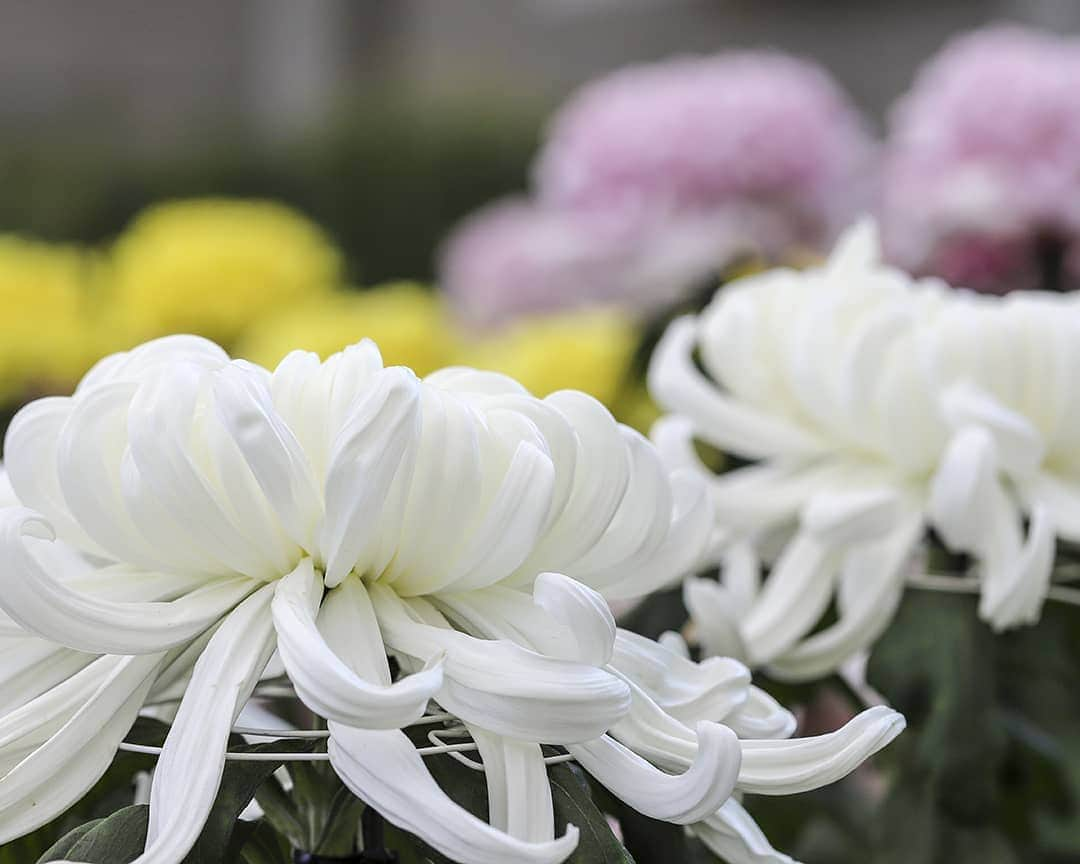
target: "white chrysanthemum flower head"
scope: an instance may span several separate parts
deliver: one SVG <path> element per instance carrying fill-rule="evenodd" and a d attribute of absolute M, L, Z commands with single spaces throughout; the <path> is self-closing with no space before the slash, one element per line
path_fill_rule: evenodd
<path fill-rule="evenodd" d="M 952 550 L 972 556 L 981 586 L 980 614 L 998 630 L 1036 621 L 1048 590 L 1056 538 L 1080 539 L 1080 296 L 1021 292 L 1004 298 L 975 295 L 934 280 L 917 280 L 881 264 L 875 227 L 866 221 L 850 229 L 824 267 L 803 271 L 773 270 L 723 288 L 700 316 L 675 321 L 656 350 L 649 376 L 651 393 L 669 412 L 652 435 L 668 464 L 696 472 L 710 483 L 717 521 L 716 548 L 723 565 L 723 584 L 695 579 L 685 585 L 685 598 L 707 644 L 793 678 L 821 675 L 871 644 L 887 625 L 901 597 L 906 572 L 930 529 Z M 715 476 L 704 469 L 691 442 L 696 438 L 753 463 Z M 837 622 L 813 633 L 835 594 Z M 779 550 L 769 578 L 761 583 L 759 559 Z"/>
<path fill-rule="evenodd" d="M 407 368 L 384 368 L 375 345 L 365 341 L 323 362 L 303 351 L 291 354 L 272 372 L 228 357 L 214 344 L 192 337 L 171 337 L 107 359 L 86 375 L 73 397 L 40 399 L 17 414 L 6 437 L 6 466 L 19 504 L 0 509 L 0 632 L 9 645 L 0 684 L 0 844 L 62 813 L 97 780 L 143 706 L 174 699 L 179 703 L 153 779 L 147 846 L 138 864 L 178 864 L 196 841 L 216 795 L 231 726 L 255 689 L 275 648 L 299 699 L 329 723 L 329 760 L 348 787 L 386 817 L 460 862 L 559 862 L 574 850 L 577 829 L 555 824 L 541 743 L 563 746 L 595 778 L 637 810 L 656 818 L 694 825 L 740 860 L 761 861 L 762 839 L 732 796 L 737 789 L 778 794 L 833 781 L 896 736 L 904 721 L 888 709 L 866 713 L 829 737 L 791 742 L 792 716 L 751 684 L 741 662 L 717 658 L 698 664 L 649 640 L 617 629 L 604 598 L 637 595 L 686 574 L 702 557 L 713 520 L 704 486 L 691 472 L 666 472 L 651 444 L 582 393 L 559 392 L 541 401 L 504 376 L 451 368 L 419 381 Z M 467 727 L 483 760 L 490 795 L 490 824 L 463 810 L 437 786 L 402 728 L 419 720 L 433 701 Z M 403 670 L 395 681 L 387 655 Z"/>

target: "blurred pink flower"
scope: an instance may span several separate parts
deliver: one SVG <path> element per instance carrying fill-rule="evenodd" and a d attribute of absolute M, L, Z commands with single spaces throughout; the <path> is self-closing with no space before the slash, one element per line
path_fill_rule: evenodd
<path fill-rule="evenodd" d="M 442 247 L 439 264 L 441 286 L 463 319 L 477 326 L 494 326 L 522 315 L 548 313 L 571 308 L 606 305 L 645 315 L 679 300 L 688 288 L 740 252 L 754 249 L 752 239 L 776 228 L 767 224 L 768 214 L 748 213 L 736 221 L 723 214 L 706 219 L 679 220 L 664 214 L 638 214 L 629 219 L 624 211 L 558 209 L 523 198 L 498 201 L 472 214 L 455 229 Z"/>
<path fill-rule="evenodd" d="M 970 287 L 995 292 L 1033 286 L 1039 279 L 1039 256 L 1048 254 L 1048 239 L 1064 247 L 1080 235 L 1080 41 L 1012 26 L 1000 25 L 964 35 L 950 42 L 918 75 L 911 91 L 894 107 L 883 182 L 882 226 L 889 255 L 898 263 L 917 272 L 933 272 Z"/>
<path fill-rule="evenodd" d="M 873 147 L 858 112 L 825 71 L 815 64 L 782 54 L 759 51 L 681 58 L 665 62 L 628 67 L 585 86 L 554 117 L 546 146 L 538 158 L 534 178 L 539 196 L 546 204 L 583 209 L 606 209 L 708 215 L 749 207 L 770 209 L 782 214 L 788 230 L 780 242 L 823 243 L 847 223 L 858 210 Z"/>
<path fill-rule="evenodd" d="M 467 318 L 484 324 L 519 314 L 610 302 L 646 315 L 681 298 L 722 269 L 741 251 L 776 256 L 796 245 L 816 245 L 829 240 L 860 208 L 874 148 L 856 111 L 824 71 L 809 63 L 776 53 L 748 52 L 680 59 L 623 69 L 583 87 L 556 115 L 534 170 L 535 200 L 498 203 L 467 219 L 445 243 L 441 263 L 440 281 Z"/>

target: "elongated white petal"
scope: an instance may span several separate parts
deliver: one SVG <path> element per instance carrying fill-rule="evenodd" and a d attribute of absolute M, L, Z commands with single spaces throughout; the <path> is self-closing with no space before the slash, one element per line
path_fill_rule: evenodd
<path fill-rule="evenodd" d="M 1057 535 L 1074 543 L 1080 542 L 1080 481 L 1070 477 L 1061 477 L 1043 472 L 1024 484 L 1021 488 L 1027 510 L 1031 512 L 1037 505 L 1042 505 L 1050 517 Z"/>
<path fill-rule="evenodd" d="M 959 430 L 972 425 L 985 430 L 994 440 L 998 461 L 1005 470 L 1016 476 L 1030 476 L 1041 462 L 1045 453 L 1042 437 L 1032 422 L 1022 415 L 1009 409 L 987 392 L 968 383 L 951 385 L 941 396 L 943 414 L 952 427 Z"/>
<path fill-rule="evenodd" d="M 62 428 L 71 411 L 72 399 L 64 397 L 49 397 L 34 401 L 23 407 L 10 422 L 4 441 L 5 470 L 20 503 L 45 515 L 57 528 L 61 536 L 86 551 L 103 554 L 103 550 L 90 538 L 68 510 L 60 484 L 56 454 Z"/>
<path fill-rule="evenodd" d="M 504 864 L 511 861 L 527 864 L 560 864 L 574 851 L 578 840 L 578 828 L 569 825 L 563 837 L 547 842 L 530 842 L 513 837 L 482 821 L 452 801 L 433 779 L 409 739 L 402 732 L 362 730 L 331 722 L 329 749 L 332 766 L 352 792 L 392 823 L 417 836 L 453 860 L 469 864 Z"/>
<path fill-rule="evenodd" d="M 488 786 L 489 820 L 491 825 L 517 839 L 532 843 L 544 843 L 554 840 L 554 819 L 551 789 L 540 745 L 536 743 L 517 741 L 492 734 L 470 725 L 469 731 L 477 745 L 483 763 Z"/>
<path fill-rule="evenodd" d="M 738 801 L 733 798 L 727 801 L 717 812 L 706 819 L 691 826 L 693 833 L 712 851 L 729 864 L 797 864 L 793 858 L 774 849 L 754 821 Z"/>
<path fill-rule="evenodd" d="M 877 541 L 849 550 L 844 557 L 840 599 L 840 616 L 837 622 L 812 635 L 774 660 L 769 667 L 771 674 L 783 680 L 806 680 L 819 677 L 837 668 L 847 659 L 873 643 L 887 627 L 901 599 L 904 587 L 904 568 L 922 534 L 923 526 L 921 514 L 909 512 L 887 536 Z"/>
<path fill-rule="evenodd" d="M 157 763 L 151 790 L 149 825 L 145 850 L 133 864 L 177 864 L 195 844 L 213 805 L 221 779 L 230 728 L 250 694 L 274 648 L 274 634 L 270 608 L 274 587 L 268 584 L 250 596 L 224 620 L 199 658 Z"/>
<path fill-rule="evenodd" d="M 876 706 L 862 712 L 837 731 L 815 737 L 789 740 L 741 740 L 742 763 L 737 786 L 743 792 L 772 795 L 795 794 L 828 785 L 847 775 L 869 757 L 890 743 L 905 728 L 905 719 L 897 712 L 884 706 Z"/>
<path fill-rule="evenodd" d="M 821 541 L 831 545 L 844 545 L 877 539 L 891 529 L 901 514 L 902 502 L 899 494 L 887 487 L 837 492 L 824 492 L 814 495 L 803 510 L 800 519 L 801 525 Z"/>
<path fill-rule="evenodd" d="M 695 367 L 692 357 L 696 335 L 696 324 L 689 316 L 675 320 L 665 332 L 654 352 L 648 373 L 649 392 L 668 410 L 694 419 L 696 432 L 701 438 L 722 449 L 734 451 L 751 458 L 767 457 L 776 454 L 811 453 L 821 446 L 812 434 L 794 425 L 726 396 Z"/>
<path fill-rule="evenodd" d="M 0 779 L 0 843 L 5 843 L 46 823 L 76 802 L 106 771 L 119 744 L 135 719 L 163 654 L 126 657 L 106 657 L 96 661 L 94 670 L 86 669 L 83 677 L 94 688 L 86 695 L 81 682 L 71 678 L 72 685 L 58 687 L 68 698 L 81 700 L 81 705 L 65 715 L 63 707 L 66 698 L 55 699 L 46 694 L 4 719 L 3 728 L 13 727 L 22 719 L 22 729 L 6 734 L 1 733 L 0 751 L 17 744 L 18 737 L 44 732 L 49 736 Z M 63 722 L 54 732 L 53 723 Z"/>
<path fill-rule="evenodd" d="M 231 435 L 263 492 L 291 538 L 303 548 L 312 548 L 317 523 L 322 515 L 322 502 L 309 460 L 291 430 L 274 408 L 266 382 L 248 372 L 249 367 L 240 360 L 219 371 L 214 381 L 214 403 L 219 418 Z"/>
<path fill-rule="evenodd" d="M 616 626 L 614 617 L 607 603 L 600 594 L 587 586 L 560 573 L 540 573 L 534 584 L 533 596 L 536 604 L 551 614 L 557 621 L 566 626 L 572 639 L 576 642 L 576 649 L 572 658 L 589 665 L 604 666 L 611 659 L 616 637 Z"/>
<path fill-rule="evenodd" d="M 626 686 L 611 674 L 595 667 L 544 656 L 504 640 L 480 640 L 446 627 L 424 623 L 414 609 L 423 608 L 422 600 L 409 607 L 386 586 L 371 585 L 370 594 L 387 646 L 425 662 L 445 652 L 444 686 L 437 699 L 444 707 L 466 721 L 510 737 L 554 744 L 592 739 L 603 733 L 628 708 L 629 698 Z M 434 608 L 427 605 L 426 612 L 434 621 L 442 618 Z"/>
<path fill-rule="evenodd" d="M 723 719 L 724 724 L 735 731 L 740 739 L 778 738 L 790 738 L 796 730 L 797 722 L 794 715 L 763 690 L 751 685 L 746 701 Z"/>
<path fill-rule="evenodd" d="M 697 753 L 691 766 L 682 774 L 668 774 L 661 771 L 610 736 L 582 744 L 570 745 L 568 749 L 587 772 L 622 800 L 639 812 L 650 817 L 680 824 L 696 822 L 715 812 L 733 792 L 740 767 L 740 745 L 733 731 L 720 724 L 703 722 L 696 725 Z"/>
<path fill-rule="evenodd" d="M 995 486 L 987 503 L 990 514 L 978 550 L 981 565 L 982 593 L 979 609 L 980 616 L 998 630 L 1037 621 L 1048 589 L 1053 565 L 1055 542 L 1054 529 L 1046 508 L 1037 504 L 1032 512 L 1028 536 L 1021 546 L 1020 513 L 1003 488 Z"/>
<path fill-rule="evenodd" d="M 820 618 L 827 607 L 833 591 L 838 563 L 836 550 L 801 531 L 789 543 L 773 568 L 753 608 L 744 620 L 742 630 L 751 663 L 756 666 L 768 662 L 794 645 Z"/>
<path fill-rule="evenodd" d="M 931 523 L 950 547 L 960 551 L 975 550 L 988 518 L 987 503 L 992 487 L 996 485 L 997 449 L 993 439 L 987 431 L 979 427 L 964 427 L 953 436 L 942 458 L 932 481 L 928 512 Z"/>
<path fill-rule="evenodd" d="M 277 583 L 272 608 L 280 656 L 301 700 L 313 711 L 324 718 L 367 728 L 401 728 L 423 715 L 428 702 L 442 686 L 442 664 L 440 659 L 423 671 L 406 677 L 396 684 L 390 684 L 388 671 L 382 675 L 386 662 L 376 620 L 362 583 L 352 577 L 336 590 L 334 606 L 328 614 L 339 622 L 347 615 L 353 632 L 374 631 L 378 645 L 376 649 L 366 638 L 367 647 L 378 651 L 375 657 L 363 658 L 352 655 L 354 662 L 366 662 L 366 671 L 354 670 L 327 644 L 315 620 L 323 589 L 309 559 L 304 559 L 296 569 Z"/>
<path fill-rule="evenodd" d="M 475 526 L 452 572 L 448 587 L 452 590 L 470 590 L 484 587 L 505 579 L 523 563 L 533 548 L 548 517 L 555 480 L 555 470 L 549 455 L 528 441 L 519 444 L 495 495 L 488 506 L 482 523 Z"/>
<path fill-rule="evenodd" d="M 176 600 L 164 603 L 114 602 L 73 591 L 44 571 L 26 548 L 24 536 L 53 540 L 52 528 L 42 517 L 25 508 L 7 508 L 0 512 L 0 548 L 9 562 L 0 592 L 0 606 L 26 629 L 66 646 L 86 652 L 132 654 L 157 652 L 186 642 L 205 629 L 249 593 L 256 584 L 245 577 L 214 581 Z"/>
<path fill-rule="evenodd" d="M 330 454 L 325 486 L 326 517 L 321 528 L 320 544 L 326 563 L 326 583 L 328 587 L 337 586 L 367 550 L 376 544 L 379 515 L 398 471 L 411 475 L 415 444 L 420 432 L 419 383 L 411 372 L 399 366 L 376 373 L 372 388 L 354 410 L 334 443 Z"/>
<path fill-rule="evenodd" d="M 694 626 L 704 657 L 729 657 L 745 661 L 749 655 L 739 629 L 740 611 L 728 588 L 711 579 L 691 577 L 683 582 L 683 600 Z"/>
<path fill-rule="evenodd" d="M 653 641 L 626 630 L 618 629 L 611 666 L 624 676 L 631 678 L 665 711 L 682 721 L 692 723 L 700 719 L 720 720 L 746 700 L 751 673 L 743 664 L 731 658 L 715 657 L 696 663 L 670 651 Z"/>
<path fill-rule="evenodd" d="M 5 657 L 0 673 L 0 716 L 23 705 L 69 678 L 91 662 L 95 656 L 58 646 L 50 641 L 28 637 L 7 637 L 0 640 L 0 656 Z"/>

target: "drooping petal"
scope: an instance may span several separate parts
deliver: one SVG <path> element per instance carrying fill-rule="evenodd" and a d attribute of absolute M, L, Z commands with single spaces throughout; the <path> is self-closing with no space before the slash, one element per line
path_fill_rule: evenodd
<path fill-rule="evenodd" d="M 819 677 L 839 667 L 844 660 L 872 644 L 885 630 L 901 600 L 904 586 L 904 567 L 923 532 L 922 514 L 911 512 L 881 539 L 846 551 L 842 567 L 839 620 L 809 637 L 775 659 L 770 665 L 770 673 L 783 680 L 806 680 Z"/>
<path fill-rule="evenodd" d="M 310 559 L 304 559 L 293 572 L 278 581 L 272 606 L 280 656 L 301 700 L 313 711 L 324 718 L 366 728 L 399 728 L 413 722 L 423 715 L 428 702 L 442 686 L 442 662 L 438 659 L 423 671 L 391 684 L 377 622 L 365 589 L 359 579 L 352 576 L 331 592 L 317 621 L 316 617 L 323 590 Z M 349 652 L 352 668 L 331 648 L 320 631 L 325 626 L 332 627 L 340 642 L 360 643 L 361 650 Z"/>
<path fill-rule="evenodd" d="M 578 842 L 578 828 L 569 825 L 563 837 L 547 842 L 530 842 L 510 836 L 477 818 L 451 800 L 432 778 L 412 743 L 402 732 L 362 730 L 331 722 L 329 748 L 332 766 L 351 791 L 393 824 L 417 836 L 453 860 L 469 864 L 504 864 L 511 861 L 527 864 L 559 864 L 573 852 Z"/>
<path fill-rule="evenodd" d="M 997 482 L 997 447 L 987 430 L 971 425 L 960 430 L 953 435 L 932 479 L 928 509 L 929 521 L 951 548 L 961 551 L 974 550 L 978 545 L 987 521 L 987 503 L 992 488 Z"/>
<path fill-rule="evenodd" d="M 693 763 L 682 774 L 669 774 L 661 771 L 607 734 L 598 740 L 568 746 L 569 751 L 585 770 L 619 798 L 644 815 L 678 824 L 687 824 L 698 821 L 715 812 L 732 793 L 739 773 L 740 747 L 735 733 L 722 724 L 702 722 L 696 726 L 697 750 Z"/>
<path fill-rule="evenodd" d="M 0 604 L 6 612 L 28 630 L 71 648 L 92 653 L 136 654 L 157 652 L 185 643 L 204 630 L 251 592 L 257 583 L 242 577 L 213 581 L 175 600 L 167 602 L 117 602 L 74 591 L 44 571 L 26 547 L 25 536 L 54 540 L 52 528 L 41 516 L 25 508 L 6 508 L 0 512 L 0 548 L 9 562 L 3 577 Z"/>
<path fill-rule="evenodd" d="M 715 814 L 691 826 L 693 833 L 712 851 L 729 864 L 796 864 L 795 860 L 773 848 L 758 826 L 738 801 L 731 797 Z"/>
<path fill-rule="evenodd" d="M 127 657 L 104 657 L 49 692 L 0 720 L 0 756 L 9 749 L 32 748 L 29 753 L 0 779 L 0 843 L 5 843 L 53 819 L 82 797 L 109 767 L 117 748 L 138 713 L 163 655 L 159 653 Z"/>
<path fill-rule="evenodd" d="M 979 607 L 979 615 L 997 630 L 1037 622 L 1049 586 L 1054 562 L 1055 542 L 1054 526 L 1045 507 L 1037 504 L 1033 509 L 1027 538 L 1021 546 L 1020 513 L 1004 489 L 998 484 L 992 492 L 988 504 L 990 514 L 979 549 L 982 594 Z"/>
<path fill-rule="evenodd" d="M 468 726 L 469 731 L 479 750 L 487 780 L 490 825 L 514 838 L 532 843 L 546 843 L 554 840 L 554 818 L 551 788 L 540 744 L 518 741 L 495 735 L 473 726 Z"/>
<path fill-rule="evenodd" d="M 748 793 L 772 795 L 796 794 L 830 784 L 847 775 L 869 757 L 890 743 L 906 726 L 902 715 L 884 706 L 876 706 L 862 712 L 837 731 L 815 737 L 785 740 L 741 740 L 742 764 L 738 780 L 738 789 Z"/>
<path fill-rule="evenodd" d="M 833 548 L 820 542 L 808 533 L 800 531 L 788 544 L 773 568 L 755 604 L 743 621 L 742 632 L 752 665 L 767 663 L 796 643 L 820 618 L 827 607 L 833 591 L 838 563 L 838 552 Z"/>
<path fill-rule="evenodd" d="M 741 617 L 740 612 L 727 586 L 706 578 L 690 577 L 684 581 L 682 594 L 684 604 L 693 623 L 704 657 L 729 657 L 745 661 L 748 653 L 739 629 Z"/>
<path fill-rule="evenodd" d="M 270 608 L 275 586 L 266 585 L 250 596 L 223 621 L 199 658 L 159 758 L 151 790 L 149 823 L 145 851 L 132 864 L 172 864 L 183 859 L 197 840 L 215 800 L 222 774 L 230 729 L 256 683 L 274 649 L 274 631 Z"/>
<path fill-rule="evenodd" d="M 93 661 L 95 656 L 58 646 L 52 642 L 32 637 L 3 637 L 0 641 L 0 656 L 5 657 L 0 673 L 0 715 L 5 714 L 23 705 L 69 678 Z"/>
<path fill-rule="evenodd" d="M 947 388 L 941 397 L 943 415 L 953 428 L 961 429 L 973 426 L 984 430 L 993 439 L 998 461 L 1004 470 L 1018 477 L 1030 476 L 1045 457 L 1045 447 L 1042 437 L 1032 422 L 1021 414 L 1007 408 L 997 399 L 985 391 L 968 383 L 958 383 Z"/>
<path fill-rule="evenodd" d="M 692 723 L 700 719 L 720 720 L 745 702 L 750 681 L 750 671 L 741 663 L 728 657 L 710 657 L 698 664 L 668 650 L 656 642 L 624 629 L 618 629 L 611 666 L 624 676 L 632 679 L 665 711 L 683 722 Z"/>
<path fill-rule="evenodd" d="M 694 420 L 696 433 L 704 440 L 722 449 L 737 452 L 748 458 L 761 458 L 775 455 L 816 452 L 821 446 L 812 434 L 784 420 L 760 411 L 725 395 L 695 367 L 692 357 L 697 334 L 696 324 L 691 317 L 675 319 L 665 332 L 654 352 L 648 373 L 649 392 L 669 411 L 687 416 Z"/>
<path fill-rule="evenodd" d="M 386 587 L 375 583 L 369 592 L 387 646 L 425 662 L 445 652 L 444 685 L 437 698 L 441 705 L 464 720 L 510 737 L 554 744 L 595 739 L 628 709 L 629 697 L 626 686 L 613 675 L 595 667 L 544 656 L 505 640 L 480 640 L 450 628 L 435 608 L 418 599 L 407 604 Z M 422 608 L 429 621 L 442 621 L 442 627 L 425 622 L 416 611 Z"/>
<path fill-rule="evenodd" d="M 797 725 L 796 717 L 766 692 L 755 686 L 750 686 L 746 701 L 723 719 L 723 723 L 736 732 L 740 739 L 774 738 L 778 739 L 789 738 L 795 732 Z"/>

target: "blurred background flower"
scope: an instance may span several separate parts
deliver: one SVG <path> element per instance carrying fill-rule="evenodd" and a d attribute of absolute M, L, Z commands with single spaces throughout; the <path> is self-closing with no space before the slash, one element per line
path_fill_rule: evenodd
<path fill-rule="evenodd" d="M 1025 288 L 1077 288 L 1080 277 L 1080 40 L 1014 26 L 1000 25 L 954 38 L 920 71 L 910 92 L 898 101 L 891 115 L 889 147 L 883 182 L 883 225 L 889 252 L 898 263 L 916 272 L 938 274 L 953 283 L 996 293 Z"/>
<path fill-rule="evenodd" d="M 195 332 L 226 344 L 232 344 L 255 315 L 266 315 L 290 304 L 324 295 L 337 286 L 343 277 L 343 256 L 319 227 L 293 210 L 273 202 L 221 199 L 193 199 L 163 203 L 141 213 L 118 239 L 113 250 L 110 278 L 110 302 L 121 323 L 137 341 L 174 332 Z"/>
<path fill-rule="evenodd" d="M 440 278 L 467 318 L 491 322 L 524 312 L 608 302 L 642 314 L 653 314 L 694 293 L 742 254 L 777 259 L 802 247 L 820 248 L 867 203 L 874 145 L 861 117 L 841 88 L 818 65 L 776 52 L 732 52 L 628 67 L 584 86 L 553 116 L 533 170 L 535 201 L 506 201 L 470 217 L 447 242 Z"/>
<path fill-rule="evenodd" d="M 11 235 L 0 235 L 0 403 L 9 403 L 69 386 L 108 346 L 98 344 L 98 334 L 90 317 L 100 261 L 92 252 L 77 246 L 49 244 Z"/>

